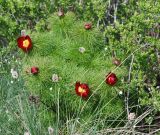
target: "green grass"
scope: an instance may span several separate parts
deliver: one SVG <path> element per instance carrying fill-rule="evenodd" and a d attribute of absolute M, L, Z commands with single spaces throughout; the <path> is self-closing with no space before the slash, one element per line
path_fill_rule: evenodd
<path fill-rule="evenodd" d="M 34 104 L 33 102 L 29 101 L 29 97 L 31 94 L 25 86 L 25 83 L 23 78 L 21 60 L 17 59 L 16 53 L 14 58 L 8 51 L 4 51 L 1 63 L 1 71 L 0 75 L 1 79 L 0 84 L 0 120 L 0 135 L 9 135 L 24 134 L 24 132 L 29 131 L 33 135 L 48 135 L 48 127 L 52 127 L 54 130 L 54 134 L 74 135 L 77 134 L 95 135 L 108 134 L 121 134 L 121 130 L 128 134 L 131 132 L 137 134 L 139 133 L 131 127 L 126 129 L 124 125 L 129 122 L 126 116 L 126 111 L 124 107 L 122 112 L 117 111 L 111 109 L 115 105 L 116 107 L 116 100 L 121 97 L 116 96 L 112 96 L 112 98 L 107 102 L 100 100 L 100 104 L 97 104 L 95 111 L 91 112 L 85 112 L 89 113 L 86 118 L 83 119 L 86 121 L 81 121 L 80 117 L 82 108 L 80 108 L 74 114 L 66 116 L 67 120 L 65 124 L 61 125 L 61 114 L 59 114 L 60 104 L 60 99 L 59 95 L 60 89 L 57 89 L 58 92 L 55 99 L 57 100 L 57 106 L 59 106 L 55 117 L 52 112 L 50 108 L 42 104 Z M 19 73 L 19 79 L 13 79 L 9 70 L 14 67 Z M 129 104 L 130 109 L 135 107 L 134 101 Z M 144 117 L 142 115 L 147 113 L 143 112 L 141 116 L 135 120 L 139 120 Z M 79 100 L 79 108 L 82 103 L 82 100 Z M 67 108 L 66 108 L 66 114 L 71 111 Z M 106 110 L 105 106 L 109 106 L 110 110 Z M 116 88 L 113 88 L 113 91 L 116 91 Z M 106 95 L 102 95 L 103 97 L 107 96 L 107 92 Z M 103 104 L 103 107 L 98 105 Z M 100 99 L 104 99 L 102 96 Z M 105 114 L 109 112 L 111 114 Z M 132 96 L 135 97 L 134 93 Z M 56 85 L 55 88 L 56 90 Z M 56 123 L 55 121 L 56 118 Z"/>
<path fill-rule="evenodd" d="M 136 57 L 136 53 L 140 51 L 141 47 L 131 53 L 126 57 L 123 56 L 121 68 L 113 66 L 111 57 L 109 57 L 110 53 L 103 50 L 105 46 L 101 42 L 102 39 L 99 35 L 97 30 L 90 31 L 86 32 L 83 28 L 79 29 L 77 28 L 83 26 L 81 21 L 73 27 L 73 14 L 67 17 L 63 20 L 55 21 L 56 17 L 51 19 L 52 24 L 50 32 L 32 33 L 33 38 L 33 42 L 35 46 L 29 56 L 19 50 L 13 51 L 12 46 L 16 43 L 12 43 L 6 48 L 2 48 L 1 54 L 0 89 L 0 135 L 15 135 L 17 134 L 22 135 L 28 131 L 33 135 L 48 135 L 48 127 L 52 127 L 54 130 L 54 135 L 75 135 L 82 134 L 86 135 L 117 134 L 139 134 L 135 129 L 138 123 L 152 114 L 154 109 L 150 108 L 144 112 L 143 111 L 138 115 L 140 104 L 134 101 L 137 93 L 131 88 L 129 84 L 123 84 L 121 78 L 115 88 L 104 85 L 104 78 L 106 74 L 111 71 L 115 72 L 119 78 L 123 77 L 124 75 L 128 75 L 128 71 L 124 65 L 128 62 L 132 66 L 131 58 Z M 83 100 L 75 94 L 74 85 L 76 80 L 89 83 L 92 90 L 92 94 L 88 100 Z M 124 95 L 119 97 L 118 93 L 121 88 L 126 88 L 126 91 L 131 89 L 129 99 L 129 106 L 126 108 L 126 101 Z M 40 67 L 40 73 L 36 76 L 26 74 L 26 70 L 35 65 Z M 129 121 L 127 117 L 127 108 L 131 111 L 134 111 L 138 117 L 133 121 Z M 54 73 L 58 73 L 62 78 L 61 82 L 54 84 L 51 80 L 51 76 Z M 18 79 L 13 79 L 10 72 L 11 68 L 14 68 L 19 74 Z M 82 44 L 88 50 L 84 55 L 77 53 Z M 37 103 L 31 102 L 29 99 L 31 95 L 40 97 Z M 49 90 L 52 86 L 53 90 Z M 65 22 L 68 25 L 64 25 Z"/>
<path fill-rule="evenodd" d="M 29 131 L 33 135 L 41 135 L 48 134 L 48 127 L 53 127 L 55 132 L 58 134 L 58 132 L 62 132 L 62 134 L 69 134 L 67 135 L 78 133 L 89 132 L 92 134 L 96 134 L 97 130 L 103 127 L 107 123 L 108 113 L 106 119 L 101 119 L 102 115 L 106 116 L 104 108 L 100 108 L 101 106 L 96 107 L 98 111 L 92 112 L 88 112 L 90 117 L 85 117 L 86 121 L 81 121 L 79 117 L 81 115 L 80 108 L 72 115 L 66 116 L 67 122 L 61 127 L 60 120 L 60 115 L 62 114 L 57 113 L 56 120 L 56 124 L 54 120 L 56 116 L 52 115 L 52 111 L 48 108 L 42 104 L 37 105 L 29 101 L 29 97 L 31 94 L 25 86 L 25 83 L 23 78 L 21 61 L 17 57 L 17 52 L 14 56 L 6 51 L 3 55 L 1 63 L 1 74 L 0 89 L 1 87 L 0 96 L 0 119 L 1 117 L 0 126 L 0 133 L 3 135 L 7 135 L 24 134 L 24 132 Z M 18 71 L 19 75 L 18 79 L 13 79 L 10 72 L 11 68 L 13 68 Z M 113 97 L 110 102 L 106 103 L 102 100 L 101 102 L 105 105 L 112 104 L 116 104 L 111 101 L 119 97 Z M 113 116 L 118 113 L 110 110 L 110 119 L 114 118 Z M 55 99 L 56 99 L 58 104 L 60 99 L 58 94 Z M 113 119 L 112 122 L 109 122 L 111 127 L 115 123 Z M 79 105 L 85 101 L 79 100 Z M 67 108 L 66 108 L 66 113 L 71 111 Z"/>

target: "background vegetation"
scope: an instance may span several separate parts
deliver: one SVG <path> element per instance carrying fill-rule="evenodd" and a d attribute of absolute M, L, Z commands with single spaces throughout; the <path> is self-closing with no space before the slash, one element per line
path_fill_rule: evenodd
<path fill-rule="evenodd" d="M 42 1 L 14 0 L 10 1 L 0 0 L 0 43 L 1 47 L 0 76 L 1 81 L 0 88 L 0 115 L 1 119 L 0 124 L 0 134 L 23 134 L 28 131 L 32 134 L 48 134 L 48 127 L 52 127 L 57 134 L 108 134 L 131 134 L 129 133 L 141 134 L 145 132 L 150 134 L 159 132 L 159 113 L 160 107 L 159 88 L 160 84 L 159 69 L 160 58 L 159 51 L 160 48 L 159 43 L 159 21 L 160 23 L 159 15 L 160 5 L 159 1 L 147 0 L 148 1 L 134 0 L 109 0 L 105 1 L 99 0 L 79 0 L 75 1 L 69 0 L 52 1 L 50 0 Z M 79 29 L 80 25 L 82 28 L 84 22 L 92 22 L 94 30 L 90 33 L 94 38 L 88 41 L 95 42 L 101 42 L 93 36 L 96 34 L 95 28 L 101 31 L 101 37 L 104 42 L 99 44 L 104 44 L 101 50 L 103 57 L 107 57 L 106 65 L 109 69 L 107 70 L 113 70 L 118 74 L 119 72 L 119 82 L 116 87 L 114 87 L 116 98 L 123 103 L 118 105 L 119 110 L 112 107 L 115 103 L 111 104 L 111 107 L 109 108 L 111 117 L 104 121 L 102 113 L 89 114 L 93 117 L 91 121 L 87 115 L 87 121 L 82 121 L 77 117 L 66 120 L 64 125 L 59 126 L 58 120 L 62 119 L 59 113 L 55 117 L 49 110 L 48 106 L 41 103 L 37 104 L 30 99 L 31 94 L 30 87 L 26 85 L 26 78 L 23 71 L 25 66 L 24 61 L 24 54 L 16 47 L 16 39 L 20 34 L 20 30 L 25 29 L 34 37 L 33 40 L 42 44 L 41 39 L 46 40 L 45 43 L 51 39 L 44 38 L 46 34 L 51 35 L 53 26 L 57 31 L 60 28 L 57 23 L 55 26 L 51 25 L 54 20 L 51 19 L 58 17 L 56 13 L 60 8 L 62 8 L 67 15 L 69 11 L 75 14 L 76 21 L 74 25 L 75 29 Z M 114 56 L 122 61 L 122 66 L 116 67 L 111 63 Z M 10 70 L 15 69 L 19 74 L 18 79 L 14 79 L 11 75 Z M 45 55 L 49 48 L 45 47 L 46 48 L 38 48 L 41 56 Z M 136 118 L 133 120 L 129 120 L 128 115 L 134 111 Z M 118 95 L 119 91 L 123 91 L 123 95 Z M 72 23 L 72 17 L 67 21 Z M 110 100 L 108 100 L 104 105 L 108 105 Z M 99 85 L 99 82 L 95 80 L 95 84 Z M 116 110 L 121 112 L 118 116 Z M 99 65 L 97 56 L 96 64 Z M 99 108 L 99 109 L 103 108 L 103 103 Z M 70 29 L 68 25 L 65 29 Z M 36 38 L 37 34 L 41 38 Z M 50 89 L 50 84 L 46 86 Z M 100 98 L 104 101 L 105 97 Z"/>

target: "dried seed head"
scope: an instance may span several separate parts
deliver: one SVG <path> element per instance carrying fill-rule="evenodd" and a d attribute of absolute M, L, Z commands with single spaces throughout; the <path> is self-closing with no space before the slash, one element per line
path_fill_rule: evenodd
<path fill-rule="evenodd" d="M 128 120 L 134 120 L 136 117 L 135 113 L 129 113 L 128 118 Z"/>
<path fill-rule="evenodd" d="M 31 133 L 27 131 L 27 132 L 24 133 L 24 135 L 31 135 Z"/>
<path fill-rule="evenodd" d="M 59 82 L 59 78 L 60 79 L 57 74 L 53 74 L 52 77 L 52 81 L 55 82 Z"/>
<path fill-rule="evenodd" d="M 11 68 L 11 73 L 13 78 L 16 79 L 18 78 L 18 72 L 17 71 L 13 71 Z"/>
<path fill-rule="evenodd" d="M 122 95 L 124 93 L 121 91 L 119 91 L 119 95 Z"/>
<path fill-rule="evenodd" d="M 84 53 L 86 51 L 84 47 L 79 47 L 79 52 Z"/>
<path fill-rule="evenodd" d="M 34 103 L 35 104 L 39 104 L 40 100 L 39 96 L 30 95 L 29 97 L 29 101 Z"/>
<path fill-rule="evenodd" d="M 53 134 L 54 130 L 51 126 L 49 128 L 48 126 L 48 131 L 49 135 Z"/>
<path fill-rule="evenodd" d="M 21 36 L 26 36 L 26 30 L 21 30 Z"/>

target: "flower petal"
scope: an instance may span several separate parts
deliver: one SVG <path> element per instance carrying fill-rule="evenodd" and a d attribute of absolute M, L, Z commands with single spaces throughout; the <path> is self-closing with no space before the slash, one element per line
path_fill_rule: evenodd
<path fill-rule="evenodd" d="M 32 50 L 32 43 L 31 39 L 27 34 L 26 36 L 22 36 L 17 39 L 17 43 L 19 48 L 21 48 L 23 51 L 28 52 L 31 48 Z M 24 41 L 27 40 L 28 45 L 26 46 L 24 45 Z"/>

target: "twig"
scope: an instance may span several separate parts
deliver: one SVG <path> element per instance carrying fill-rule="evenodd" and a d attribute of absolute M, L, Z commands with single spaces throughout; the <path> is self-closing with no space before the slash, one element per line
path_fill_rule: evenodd
<path fill-rule="evenodd" d="M 157 59 L 157 63 L 159 66 L 160 57 L 159 52 L 157 48 L 155 48 L 155 51 Z"/>
<path fill-rule="evenodd" d="M 128 83 L 130 83 L 131 79 L 131 74 L 133 62 L 134 58 L 134 54 L 132 52 L 132 57 L 130 66 L 129 71 L 128 79 Z"/>
<path fill-rule="evenodd" d="M 128 0 L 124 0 L 123 4 L 127 4 L 128 2 Z"/>
<path fill-rule="evenodd" d="M 117 12 L 119 0 L 117 0 L 114 5 L 113 8 L 114 6 L 114 24 L 117 20 Z"/>
<path fill-rule="evenodd" d="M 9 10 L 10 15 L 14 18 L 17 24 L 19 24 L 19 21 L 12 12 L 13 11 Z"/>
<path fill-rule="evenodd" d="M 114 133 L 114 135 L 116 134 L 118 135 L 123 134 L 123 135 L 126 134 L 132 134 L 130 133 L 134 134 L 133 133 L 137 135 L 142 135 L 142 133 L 140 132 L 138 132 L 130 130 L 130 128 L 127 128 L 121 127 L 119 128 L 113 128 L 102 130 L 97 132 L 96 135 L 109 134 Z M 117 134 L 117 133 L 118 133 L 119 134 Z"/>
<path fill-rule="evenodd" d="M 149 133 L 149 135 L 152 135 L 160 131 L 160 129 L 158 129 L 154 131 Z"/>
<path fill-rule="evenodd" d="M 100 19 L 98 19 L 97 24 L 97 28 L 99 28 L 100 23 Z"/>
<path fill-rule="evenodd" d="M 129 102 L 128 104 L 129 99 L 129 95 L 130 91 L 129 93 L 130 90 L 128 88 L 126 99 L 125 98 L 126 103 L 125 101 L 126 105 L 127 115 L 128 121 L 129 119 L 129 104 L 128 106 Z M 130 83 L 131 79 L 132 65 L 133 67 L 134 54 L 132 54 L 131 62 L 129 70 L 128 79 L 128 83 Z"/>
<path fill-rule="evenodd" d="M 150 108 L 146 111 L 136 119 L 133 125 L 134 128 L 138 123 L 139 123 L 147 116 L 152 112 L 153 112 L 154 108 Z"/>

